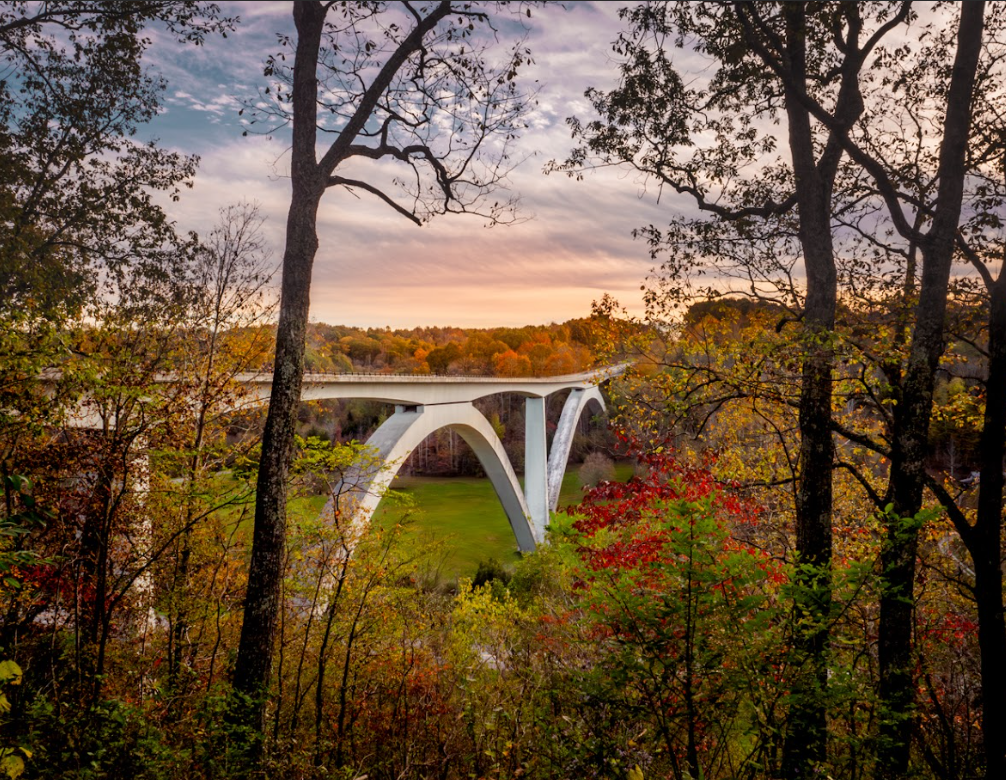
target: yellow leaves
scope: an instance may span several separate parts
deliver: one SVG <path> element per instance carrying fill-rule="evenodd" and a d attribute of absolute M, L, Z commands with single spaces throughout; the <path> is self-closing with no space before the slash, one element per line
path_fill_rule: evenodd
<path fill-rule="evenodd" d="M 451 642 L 456 664 L 477 667 L 497 668 L 510 655 L 516 627 L 528 624 L 535 618 L 529 609 L 524 609 L 513 597 L 508 589 L 496 581 L 476 588 L 468 578 L 460 578 L 452 616 L 452 633 Z"/>
<path fill-rule="evenodd" d="M 0 747 L 0 772 L 10 778 L 18 778 L 24 771 L 24 757 L 31 758 L 33 753 L 26 748 L 20 748 Z M 0 661 L 0 685 L 10 684 L 17 685 L 21 683 L 22 677 L 22 671 L 19 665 L 11 659 Z M 0 712 L 5 713 L 10 712 L 11 706 L 7 696 L 0 693 Z"/>
<path fill-rule="evenodd" d="M 460 578 L 458 582 L 458 594 L 455 599 L 454 618 L 461 621 L 479 621 L 488 623 L 501 619 L 509 618 L 522 615 L 519 606 L 505 587 L 501 593 L 493 590 L 488 584 L 475 589 L 470 578 Z"/>
<path fill-rule="evenodd" d="M 0 661 L 0 685 L 7 684 L 17 685 L 21 683 L 22 675 L 22 671 L 18 664 L 11 659 Z"/>
<path fill-rule="evenodd" d="M 18 753 L 22 754 L 28 758 L 32 758 L 32 752 L 26 748 L 21 747 L 19 748 L 0 748 L 0 772 L 13 780 L 23 774 L 25 767 L 23 758 Z"/>

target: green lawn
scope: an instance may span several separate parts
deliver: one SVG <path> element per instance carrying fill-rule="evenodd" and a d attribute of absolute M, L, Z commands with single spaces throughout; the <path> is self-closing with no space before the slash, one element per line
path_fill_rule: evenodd
<path fill-rule="evenodd" d="M 391 488 L 411 498 L 414 508 L 406 509 L 389 501 L 382 501 L 375 515 L 375 521 L 384 524 L 399 522 L 406 517 L 405 541 L 435 541 L 442 545 L 443 562 L 439 574 L 441 580 L 449 582 L 460 576 L 473 576 L 480 561 L 495 558 L 504 563 L 515 561 L 518 556 L 515 538 L 488 478 L 396 477 Z M 327 500 L 325 495 L 310 495 L 293 498 L 288 505 L 290 518 L 294 523 L 299 518 L 314 518 L 320 514 Z M 559 508 L 578 503 L 582 494 L 575 466 L 565 474 L 560 494 Z M 616 480 L 625 481 L 632 475 L 632 463 L 616 463 Z M 250 536 L 252 514 L 249 507 L 242 522 L 242 532 Z M 240 509 L 231 507 L 220 511 L 236 517 Z M 222 480 L 231 480 L 230 475 L 223 475 Z"/>
<path fill-rule="evenodd" d="M 473 576 L 480 561 L 494 558 L 505 563 L 515 560 L 518 556 L 516 544 L 510 525 L 488 478 L 396 477 L 391 488 L 412 498 L 415 508 L 407 511 L 383 500 L 375 515 L 375 522 L 384 523 L 399 522 L 406 512 L 410 513 L 406 538 L 443 540 L 445 557 L 440 578 L 450 581 L 459 576 Z M 575 468 L 565 474 L 559 500 L 559 508 L 580 502 L 581 491 Z M 632 463 L 618 463 L 616 467 L 616 479 L 627 480 L 632 474 Z"/>

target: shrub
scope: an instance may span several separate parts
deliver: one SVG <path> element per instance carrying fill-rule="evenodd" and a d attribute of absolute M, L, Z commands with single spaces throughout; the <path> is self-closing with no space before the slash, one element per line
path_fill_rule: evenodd
<path fill-rule="evenodd" d="M 487 560 L 480 561 L 475 575 L 473 579 L 473 588 L 477 588 L 497 580 L 506 586 L 510 581 L 511 575 L 497 558 L 491 558 Z"/>
<path fill-rule="evenodd" d="M 612 460 L 602 453 L 596 451 L 587 456 L 580 468 L 578 474 L 580 483 L 584 487 L 593 487 L 601 482 L 614 480 L 615 476 L 614 464 Z"/>

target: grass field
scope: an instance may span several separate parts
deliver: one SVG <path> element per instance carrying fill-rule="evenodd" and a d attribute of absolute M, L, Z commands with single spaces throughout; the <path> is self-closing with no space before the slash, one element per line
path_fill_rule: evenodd
<path fill-rule="evenodd" d="M 506 564 L 518 558 L 515 539 L 505 514 L 488 479 L 474 478 L 396 477 L 391 488 L 411 497 L 415 508 L 406 511 L 383 500 L 375 515 L 375 521 L 381 523 L 399 522 L 408 512 L 406 538 L 442 541 L 444 548 L 444 561 L 440 571 L 442 580 L 450 581 L 459 576 L 473 576 L 480 561 L 494 558 Z M 565 473 L 558 507 L 579 503 L 581 492 L 576 470 Z M 632 475 L 632 465 L 628 463 L 616 464 L 616 479 L 625 481 Z"/>
<path fill-rule="evenodd" d="M 460 576 L 473 576 L 480 561 L 494 558 L 506 564 L 518 559 L 516 542 L 508 521 L 489 480 L 485 478 L 396 477 L 391 489 L 411 498 L 411 508 L 406 509 L 389 501 L 382 501 L 375 515 L 375 521 L 384 525 L 405 521 L 405 543 L 412 541 L 435 542 L 441 547 L 443 559 L 439 572 L 440 579 L 449 582 Z M 301 518 L 315 518 L 321 513 L 327 500 L 326 495 L 310 495 L 293 498 L 288 505 L 290 519 L 294 522 Z M 582 493 L 575 467 L 565 474 L 560 494 L 559 508 L 578 503 Z M 625 481 L 632 475 L 632 463 L 616 463 L 616 480 Z M 243 522 L 250 543 L 252 513 L 247 512 Z M 223 511 L 236 517 L 240 510 L 231 508 Z"/>

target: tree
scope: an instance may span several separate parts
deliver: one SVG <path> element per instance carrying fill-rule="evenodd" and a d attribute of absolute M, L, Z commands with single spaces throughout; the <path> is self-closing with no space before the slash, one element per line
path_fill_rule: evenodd
<path fill-rule="evenodd" d="M 35 619 L 48 610 L 52 631 L 67 630 L 73 640 L 65 663 L 52 666 L 66 690 L 78 692 L 81 702 L 96 703 L 102 694 L 109 643 L 118 627 L 130 626 L 143 633 L 151 593 L 137 586 L 150 577 L 152 563 L 158 556 L 153 544 L 148 501 L 150 443 L 175 414 L 187 415 L 187 398 L 156 382 L 158 376 L 170 371 L 179 328 L 189 301 L 181 284 L 169 274 L 152 280 L 145 265 L 122 267 L 116 275 L 115 302 L 99 297 L 85 308 L 86 321 L 62 336 L 72 349 L 72 373 L 78 377 L 84 394 L 65 423 L 55 415 L 32 436 L 23 436 L 18 443 L 17 461 L 36 475 L 39 489 L 54 509 L 54 520 L 31 541 L 53 560 L 37 568 L 30 580 L 37 597 L 9 603 L 5 623 L 11 640 L 20 633 L 20 652 L 38 638 Z M 185 264 L 181 258 L 171 270 L 182 273 Z"/>
<path fill-rule="evenodd" d="M 183 653 L 190 621 L 188 604 L 192 562 L 192 539 L 194 528 L 214 510 L 241 495 L 224 496 L 218 487 L 216 500 L 206 501 L 207 479 L 234 455 L 233 449 L 221 443 L 221 424 L 241 404 L 241 394 L 234 381 L 238 373 L 257 369 L 267 355 L 268 333 L 258 328 L 272 312 L 264 291 L 272 276 L 267 267 L 268 256 L 260 230 L 263 221 L 255 205 L 244 203 L 221 209 L 219 222 L 194 254 L 190 274 L 190 300 L 183 329 L 184 344 L 173 357 L 174 374 L 190 397 L 189 418 L 171 427 L 168 436 L 172 439 L 164 465 L 173 473 L 180 473 L 181 499 L 177 535 L 177 554 L 170 588 L 169 623 L 169 678 L 173 687 L 183 666 Z"/>
<path fill-rule="evenodd" d="M 1004 148 L 1001 128 L 1002 78 L 995 43 L 1004 21 L 999 9 L 993 6 L 986 22 L 986 44 L 982 52 L 974 100 L 975 107 L 965 165 L 968 181 L 957 246 L 979 278 L 954 280 L 957 305 L 964 310 L 962 340 L 977 347 L 984 364 L 984 380 L 978 389 L 977 407 L 964 417 L 969 428 L 977 432 L 978 443 L 975 461 L 979 475 L 977 504 L 972 521 L 966 509 L 967 494 L 955 496 L 945 485 L 929 477 L 927 483 L 947 510 L 951 520 L 974 564 L 973 594 L 977 609 L 982 699 L 981 721 L 987 778 L 998 777 L 1006 773 L 1006 675 L 999 660 L 1006 655 L 1006 620 L 1003 613 L 1002 540 L 1004 485 L 1003 457 L 1006 452 L 1006 275 L 1002 265 L 1004 188 Z M 984 316 L 985 339 L 975 339 L 980 317 Z"/>
<path fill-rule="evenodd" d="M 921 253 L 921 276 L 906 363 L 886 367 L 896 403 L 890 424 L 891 466 L 886 499 L 876 495 L 887 525 L 883 554 L 880 632 L 880 692 L 884 710 L 878 743 L 879 773 L 898 777 L 907 770 L 912 704 L 911 663 L 911 603 L 934 376 L 944 346 L 943 327 L 949 273 L 964 184 L 964 161 L 983 26 L 983 6 L 977 3 L 961 9 L 956 41 L 943 36 L 925 55 L 945 64 L 956 45 L 954 67 L 935 80 L 920 82 L 904 64 L 923 54 L 907 43 L 890 48 L 884 37 L 915 19 L 911 4 L 730 4 L 647 5 L 625 13 L 632 26 L 616 48 L 625 59 L 622 85 L 611 94 L 589 93 L 602 119 L 572 128 L 587 143 L 565 166 L 575 171 L 595 153 L 603 163 L 631 164 L 722 220 L 711 227 L 682 219 L 667 232 L 647 231 L 652 247 L 690 248 L 662 270 L 687 276 L 712 254 L 737 271 L 747 295 L 761 296 L 767 286 L 800 317 L 803 362 L 799 404 L 801 440 L 796 548 L 809 568 L 804 570 L 805 597 L 797 599 L 796 618 L 806 626 L 805 648 L 815 661 L 819 688 L 825 687 L 832 491 L 833 429 L 842 429 L 831 417 L 837 283 L 835 236 L 852 222 L 847 213 L 886 212 L 908 258 Z M 940 130 L 936 165 L 925 180 L 905 185 L 900 145 L 883 147 L 875 141 L 884 134 L 877 116 L 911 116 L 922 94 L 945 109 L 926 121 Z M 823 697 L 811 688 L 796 697 L 787 747 L 787 776 L 800 776 L 824 757 Z M 713 57 L 720 66 L 712 78 L 686 88 L 668 53 L 671 35 L 680 48 L 689 39 L 699 55 Z M 785 111 L 792 169 L 773 157 L 774 141 L 756 120 L 780 116 Z M 794 285 L 792 263 L 780 262 L 770 242 L 785 242 L 796 232 L 807 282 Z M 672 277 L 666 291 L 679 301 L 686 285 Z M 702 130 L 716 135 L 717 145 L 692 144 Z M 798 224 L 771 221 L 795 206 Z M 914 152 L 923 157 L 930 141 L 921 130 Z M 909 263 L 905 287 L 912 294 L 917 269 Z M 738 170 L 754 165 L 760 175 L 737 177 Z M 923 40 L 944 16 L 918 35 Z M 835 198 L 838 180 L 845 191 Z M 682 241 L 684 223 L 691 236 Z"/>
<path fill-rule="evenodd" d="M 178 0 L 170 2 L 65 2 L 43 3 L 5 2 L 0 8 L 0 57 L 9 75 L 0 86 L 0 153 L 5 161 L 0 191 L 3 226 L 0 236 L 0 282 L 4 312 L 25 310 L 49 317 L 72 312 L 95 293 L 94 263 L 140 262 L 171 239 L 172 228 L 151 195 L 160 189 L 176 198 L 179 185 L 193 173 L 195 160 L 133 139 L 136 130 L 157 115 L 163 80 L 144 71 L 141 60 L 149 41 L 142 33 L 146 25 L 161 25 L 181 39 L 199 44 L 210 34 L 228 30 L 235 20 L 221 17 L 214 4 Z"/>
<path fill-rule="evenodd" d="M 39 488 L 57 511 L 48 527 L 32 534 L 31 544 L 52 559 L 29 569 L 24 590 L 6 599 L 2 642 L 30 660 L 52 652 L 53 664 L 30 663 L 29 691 L 18 698 L 22 728 L 34 693 L 43 710 L 60 712 L 65 726 L 55 740 L 42 743 L 55 754 L 62 735 L 81 744 L 100 743 L 107 734 L 94 711 L 105 712 L 121 694 L 122 666 L 146 665 L 143 674 L 154 680 L 160 660 L 166 657 L 167 692 L 179 707 L 201 672 L 211 679 L 221 637 L 219 613 L 213 627 L 200 611 L 204 594 L 221 590 L 219 572 L 233 546 L 228 544 L 208 567 L 206 539 L 229 519 L 222 510 L 250 497 L 249 485 L 207 473 L 234 455 L 236 449 L 224 441 L 222 418 L 237 406 L 241 395 L 230 380 L 251 361 L 260 360 L 269 343 L 263 330 L 256 342 L 231 329 L 254 318 L 260 286 L 268 279 L 257 266 L 263 261 L 253 209 L 225 211 L 225 224 L 211 235 L 208 246 L 194 245 L 164 273 L 151 278 L 144 263 L 117 268 L 115 296 L 93 300 L 84 311 L 84 321 L 64 337 L 74 350 L 65 362 L 80 379 L 85 393 L 76 412 L 92 430 L 60 429 L 54 418 L 34 440 L 25 441 L 23 459 L 34 466 Z M 193 588 L 191 574 L 214 569 Z M 163 633 L 153 608 L 169 620 Z M 142 651 L 164 645 L 166 653 Z"/>
<path fill-rule="evenodd" d="M 292 70 L 282 55 L 268 59 L 265 73 L 282 84 L 266 116 L 291 126 L 291 203 L 288 216 L 272 390 L 263 440 L 245 615 L 234 673 L 235 691 L 255 702 L 241 718 L 261 729 L 264 693 L 269 681 L 280 596 L 285 530 L 285 499 L 302 378 L 312 265 L 318 246 L 316 224 L 321 198 L 330 187 L 373 195 L 417 225 L 438 213 L 461 212 L 480 214 L 492 223 L 507 219 L 516 203 L 490 199 L 507 172 L 509 143 L 518 131 L 527 101 L 515 82 L 518 67 L 528 60 L 528 52 L 519 42 L 497 67 L 487 58 L 492 28 L 489 12 L 469 3 L 403 4 L 399 10 L 381 2 L 333 5 L 311 0 L 293 5 L 296 38 L 285 42 L 294 49 Z M 369 161 L 375 164 L 370 178 L 363 179 L 342 169 Z M 405 175 L 384 186 L 387 164 L 403 168 Z M 334 137 L 318 159 L 318 133 L 331 133 Z"/>
<path fill-rule="evenodd" d="M 574 572 L 581 583 L 580 607 L 594 630 L 587 633 L 599 656 L 585 675 L 588 703 L 612 708 L 611 721 L 628 721 L 639 736 L 630 742 L 653 758 L 648 771 L 678 779 L 732 776 L 761 769 L 767 775 L 776 772 L 782 678 L 770 679 L 764 670 L 783 666 L 778 590 L 790 574 L 767 553 L 739 540 L 761 522 L 754 506 L 719 486 L 709 471 L 685 468 L 666 447 L 662 453 L 639 456 L 647 474 L 626 484 L 606 483 L 588 491 L 574 518 L 572 541 L 581 561 Z M 598 750 L 605 761 L 616 760 L 624 746 Z"/>
<path fill-rule="evenodd" d="M 937 168 L 931 185 L 919 189 L 936 194 L 930 202 L 908 202 L 918 216 L 924 210 L 928 230 L 904 214 L 905 199 L 897 185 L 898 162 L 885 159 L 880 150 L 867 150 L 866 145 L 846 131 L 836 136 L 852 161 L 866 172 L 880 193 L 896 231 L 905 240 L 919 247 L 922 258 L 921 276 L 907 360 L 898 385 L 892 430 L 891 465 L 888 490 L 892 511 L 887 513 L 887 536 L 881 561 L 883 582 L 879 631 L 880 695 L 884 711 L 879 735 L 878 770 L 880 777 L 901 777 L 908 771 L 914 695 L 912 676 L 912 605 L 920 514 L 926 478 L 926 454 L 936 371 L 945 347 L 945 321 L 949 280 L 961 212 L 975 84 L 984 28 L 984 2 L 961 6 L 956 38 L 956 52 L 951 76 L 940 96 L 945 99 Z M 839 129 L 823 107 L 804 89 L 797 94 L 809 112 L 832 129 Z M 782 73 L 783 62 L 764 56 L 766 66 Z"/>
<path fill-rule="evenodd" d="M 842 140 L 862 117 L 862 84 L 878 66 L 875 51 L 885 37 L 908 18 L 909 5 L 863 8 L 858 5 L 816 6 L 794 3 L 750 4 L 649 4 L 622 12 L 631 27 L 615 45 L 623 59 L 621 85 L 611 93 L 587 92 L 601 118 L 585 125 L 571 119 L 574 134 L 585 142 L 562 168 L 575 173 L 596 158 L 603 164 L 630 164 L 668 188 L 686 196 L 720 223 L 711 227 L 682 221 L 666 236 L 654 229 L 648 231 L 652 246 L 678 243 L 684 229 L 694 232 L 696 249 L 668 269 L 681 276 L 669 283 L 673 302 L 689 296 L 687 278 L 717 248 L 729 246 L 747 295 L 774 300 L 793 310 L 800 320 L 801 382 L 798 402 L 800 435 L 799 484 L 796 506 L 796 548 L 800 563 L 794 619 L 814 668 L 812 678 L 797 684 L 785 750 L 786 776 L 802 777 L 825 758 L 826 728 L 823 691 L 827 684 L 827 655 L 829 639 L 833 436 L 831 421 L 833 346 L 830 335 L 835 325 L 837 278 L 832 229 L 833 193 L 843 151 Z M 711 80 L 689 87 L 675 69 L 667 39 L 675 35 L 679 47 L 687 39 L 719 65 Z M 759 250 L 733 250 L 734 243 L 763 240 L 768 234 L 785 247 L 784 257 L 801 256 L 805 283 L 794 283 L 792 266 L 765 259 Z M 760 119 L 780 120 L 785 115 L 788 137 L 789 163 L 775 156 L 775 133 L 758 125 Z M 715 133 L 718 145 L 710 148 L 695 143 L 700 133 Z M 736 174 L 747 166 L 761 172 L 738 178 Z M 818 114 L 807 105 L 808 92 L 813 94 Z"/>
<path fill-rule="evenodd" d="M 174 0 L 170 2 L 7 2 L 0 4 L 0 55 L 5 75 L 0 87 L 0 346 L 4 412 L 0 414 L 6 459 L 13 454 L 17 433 L 39 420 L 36 411 L 49 391 L 37 382 L 41 370 L 61 362 L 67 353 L 67 342 L 58 327 L 81 313 L 82 306 L 115 286 L 112 277 L 122 265 L 145 265 L 148 275 L 164 274 L 180 243 L 154 196 L 159 191 L 176 198 L 179 187 L 194 171 L 195 159 L 159 148 L 155 142 L 138 142 L 134 137 L 140 127 L 157 115 L 163 82 L 144 70 L 142 60 L 148 41 L 142 32 L 147 25 L 161 25 L 181 39 L 198 44 L 208 35 L 229 29 L 234 20 L 221 17 L 213 4 Z M 69 381 L 63 381 L 48 402 L 50 415 L 58 410 Z"/>

